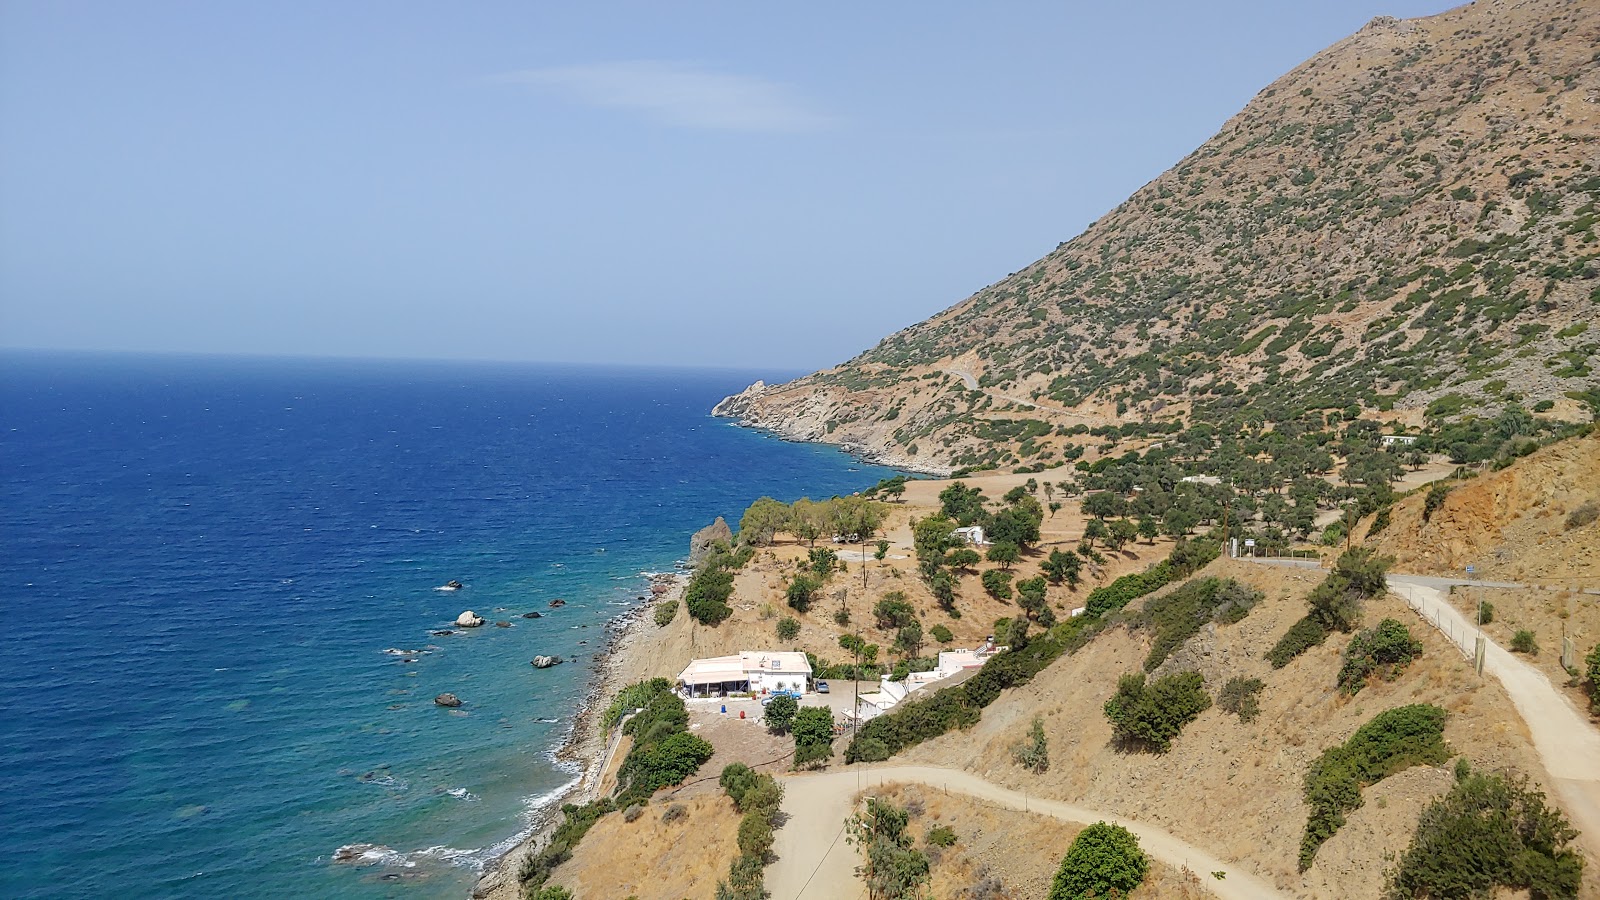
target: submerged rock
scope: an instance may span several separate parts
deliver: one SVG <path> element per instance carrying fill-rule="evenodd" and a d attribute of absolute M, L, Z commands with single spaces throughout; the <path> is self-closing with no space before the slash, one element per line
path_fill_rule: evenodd
<path fill-rule="evenodd" d="M 550 600 L 549 605 L 550 608 L 560 608 L 566 605 L 567 601 L 560 598 Z"/>
<path fill-rule="evenodd" d="M 522 614 L 522 618 L 527 619 L 537 619 L 542 617 L 542 612 L 533 611 Z"/>
<path fill-rule="evenodd" d="M 478 627 L 484 624 L 485 619 L 477 615 L 471 610 L 466 610 L 455 621 L 456 626 L 465 628 Z"/>
<path fill-rule="evenodd" d="M 498 621 L 494 623 L 494 627 L 501 628 L 508 628 L 512 627 L 512 623 L 508 621 Z"/>
<path fill-rule="evenodd" d="M 451 708 L 461 707 L 462 702 L 457 696 L 452 693 L 444 693 L 437 696 L 434 700 L 435 704 L 442 707 Z"/>
<path fill-rule="evenodd" d="M 434 630 L 430 632 L 430 635 L 435 636 L 449 636 L 457 633 L 453 630 L 447 629 L 442 629 L 440 630 Z"/>
<path fill-rule="evenodd" d="M 546 655 L 538 655 L 530 662 L 536 668 L 542 669 L 561 664 L 563 660 L 560 656 Z"/>

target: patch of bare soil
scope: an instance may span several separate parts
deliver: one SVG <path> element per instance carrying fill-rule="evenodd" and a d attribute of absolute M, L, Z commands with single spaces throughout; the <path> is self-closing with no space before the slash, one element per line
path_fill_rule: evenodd
<path fill-rule="evenodd" d="M 632 823 L 623 812 L 607 815 L 595 824 L 567 862 L 556 869 L 549 883 L 567 887 L 576 897 L 651 900 L 711 897 L 717 880 L 726 878 L 729 866 L 738 853 L 737 830 L 740 817 L 729 798 L 719 793 L 669 800 L 658 799 L 645 807 Z M 682 808 L 679 819 L 667 815 L 668 809 Z"/>
<path fill-rule="evenodd" d="M 1388 526 L 1365 542 L 1396 559 L 1395 572 L 1461 576 L 1468 565 L 1474 566 L 1474 578 L 1569 587 L 1600 587 L 1600 520 L 1568 528 L 1570 514 L 1586 502 L 1600 503 L 1600 431 L 1587 437 L 1570 439 L 1550 445 L 1498 472 L 1490 472 L 1453 485 L 1441 505 L 1423 522 L 1427 490 L 1396 503 Z"/>
<path fill-rule="evenodd" d="M 1384 867 L 1407 848 L 1420 808 L 1447 789 L 1451 779 L 1446 770 L 1417 769 L 1368 790 L 1365 804 L 1320 851 L 1312 868 L 1302 875 L 1295 865 L 1307 812 L 1302 796 L 1304 774 L 1313 760 L 1383 710 L 1412 703 L 1433 703 L 1450 711 L 1445 739 L 1477 768 L 1522 770 L 1541 786 L 1546 780 L 1523 724 L 1498 683 L 1475 676 L 1461 654 L 1392 595 L 1367 602 L 1365 624 L 1392 617 L 1406 624 L 1425 647 L 1425 655 L 1392 683 L 1374 682 L 1352 699 L 1338 693 L 1336 677 L 1347 636 L 1337 634 L 1280 670 L 1272 670 L 1263 655 L 1305 610 L 1304 597 L 1323 572 L 1259 566 L 1221 560 L 1201 574 L 1234 577 L 1260 587 L 1267 597 L 1243 622 L 1204 629 L 1167 666 L 1200 670 L 1213 697 L 1234 675 L 1264 680 L 1260 717 L 1250 725 L 1214 706 L 1187 727 L 1166 755 L 1123 752 L 1114 746 L 1102 706 L 1122 673 L 1141 671 L 1150 638 L 1128 627 L 1112 627 L 1074 655 L 1063 658 L 1022 688 L 1009 691 L 986 710 L 978 726 L 928 742 L 904 754 L 904 762 L 956 766 L 1015 789 L 1147 821 L 1225 858 L 1238 861 L 1287 892 L 1304 897 L 1375 898 L 1381 895 Z M 1010 749 L 1022 739 L 1035 715 L 1041 717 L 1048 742 L 1050 770 L 1033 775 L 1014 763 Z M 1585 887 L 1600 888 L 1600 877 L 1591 861 Z"/>
<path fill-rule="evenodd" d="M 991 805 L 965 794 L 947 795 L 934 788 L 918 785 L 894 785 L 877 796 L 909 810 L 916 843 L 931 859 L 931 896 L 953 900 L 1020 900 L 1046 897 L 1063 857 L 1083 826 L 1048 817 Z M 1186 900 L 1210 896 L 1199 883 L 1209 873 L 1190 873 L 1153 860 L 1144 884 L 1130 895 L 1130 900 Z M 926 844 L 927 833 L 941 824 L 955 830 L 957 842 L 946 849 Z"/>

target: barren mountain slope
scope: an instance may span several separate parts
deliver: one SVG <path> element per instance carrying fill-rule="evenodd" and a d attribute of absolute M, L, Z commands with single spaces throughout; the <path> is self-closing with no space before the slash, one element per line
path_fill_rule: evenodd
<path fill-rule="evenodd" d="M 1600 307 L 1600 63 L 1600 3 L 1584 0 L 1481 0 L 1441 15 L 1413 20 L 1377 19 L 1271 84 L 1198 150 L 1047 257 L 838 367 L 779 386 L 758 386 L 719 405 L 719 412 L 794 438 L 837 443 L 894 463 L 936 470 L 985 461 L 1057 460 L 1070 427 L 1186 416 L 1206 419 L 1248 404 L 1274 422 L 1300 408 L 1341 408 L 1353 403 L 1415 417 L 1441 397 L 1495 409 L 1511 395 L 1554 402 L 1553 416 L 1576 419 L 1596 389 L 1600 329 L 1587 328 Z"/>
<path fill-rule="evenodd" d="M 1249 725 L 1213 706 L 1187 727 L 1166 755 L 1129 754 L 1115 750 L 1102 708 L 1122 673 L 1139 671 L 1149 642 L 1143 634 L 1113 627 L 1075 655 L 1057 661 L 1025 687 L 1008 692 L 986 710 L 980 723 L 969 731 L 949 734 L 913 749 L 894 761 L 957 766 L 1029 794 L 1073 802 L 1150 822 L 1225 858 L 1237 860 L 1291 893 L 1307 897 L 1377 898 L 1387 862 L 1405 848 L 1421 809 L 1453 782 L 1445 769 L 1417 768 L 1392 777 L 1365 791 L 1366 803 L 1318 853 L 1314 866 L 1302 876 L 1295 865 L 1307 811 L 1300 792 L 1307 767 L 1324 749 L 1348 738 L 1361 725 L 1386 708 L 1427 701 L 1451 711 L 1445 734 L 1454 751 L 1486 769 L 1515 768 L 1541 782 L 1544 776 L 1521 723 L 1497 682 L 1476 678 L 1463 658 L 1392 596 L 1371 601 L 1364 612 L 1368 624 L 1388 616 L 1404 621 L 1425 645 L 1425 655 L 1393 683 L 1374 682 L 1353 699 L 1343 698 L 1334 687 L 1345 636 L 1337 635 L 1277 671 L 1260 657 L 1305 609 L 1303 597 L 1321 573 L 1218 561 L 1201 574 L 1224 575 L 1253 583 L 1268 597 L 1238 625 L 1210 626 L 1156 672 L 1194 668 L 1202 673 L 1213 696 L 1230 676 L 1258 677 L 1265 681 L 1260 718 Z M 1029 774 L 1013 761 L 1010 748 L 1023 737 L 1034 715 L 1041 716 L 1049 744 L 1050 768 L 1044 775 Z M 1600 888 L 1592 862 L 1585 888 L 1592 895 Z"/>

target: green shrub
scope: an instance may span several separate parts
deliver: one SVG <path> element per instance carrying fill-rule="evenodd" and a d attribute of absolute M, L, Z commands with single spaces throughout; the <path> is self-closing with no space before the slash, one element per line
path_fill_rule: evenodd
<path fill-rule="evenodd" d="M 653 616 L 655 623 L 658 627 L 665 627 L 673 621 L 679 608 L 679 602 L 675 600 L 658 603 L 653 607 Z"/>
<path fill-rule="evenodd" d="M 813 575 L 801 573 L 796 575 L 789 581 L 785 591 L 787 604 L 796 610 L 803 613 L 809 610 L 815 596 L 822 586 L 822 581 Z"/>
<path fill-rule="evenodd" d="M 957 841 L 957 836 L 953 828 L 947 825 L 939 825 L 930 829 L 925 839 L 930 845 L 947 848 L 954 845 Z"/>
<path fill-rule="evenodd" d="M 1253 722 L 1258 716 L 1260 711 L 1258 696 L 1264 688 L 1264 683 L 1259 679 L 1252 678 L 1234 677 L 1225 684 L 1217 699 L 1217 705 L 1223 710 L 1237 715 L 1242 722 L 1247 723 Z"/>
<path fill-rule="evenodd" d="M 608 798 L 583 805 L 566 804 L 562 806 L 563 819 L 553 832 L 549 841 L 538 853 L 526 856 L 518 869 L 518 879 L 527 894 L 537 897 L 537 892 L 545 883 L 554 869 L 571 857 L 572 850 L 598 819 L 615 810 L 616 806 Z"/>
<path fill-rule="evenodd" d="M 673 683 L 665 678 L 656 678 L 626 686 L 617 695 L 602 716 L 602 726 L 606 731 L 615 727 L 624 715 L 636 709 L 645 709 L 658 697 L 672 691 Z"/>
<path fill-rule="evenodd" d="M 1125 896 L 1142 884 L 1149 870 L 1149 861 L 1139 845 L 1137 837 L 1123 827 L 1099 822 L 1083 829 L 1071 844 L 1053 881 L 1048 900 L 1073 900 Z"/>
<path fill-rule="evenodd" d="M 766 703 L 763 716 L 769 731 L 776 734 L 784 734 L 790 732 L 799 708 L 797 700 L 793 697 L 786 694 L 774 697 Z"/>
<path fill-rule="evenodd" d="M 791 617 L 782 617 L 776 624 L 775 630 L 777 638 L 781 640 L 792 640 L 798 636 L 800 632 L 800 623 L 795 619 Z"/>
<path fill-rule="evenodd" d="M 1012 599 L 1013 595 L 1011 584 L 1013 573 L 1008 572 L 997 569 L 992 569 L 983 572 L 981 576 L 981 583 L 984 590 L 989 596 L 997 600 L 1006 601 Z"/>
<path fill-rule="evenodd" d="M 731 597 L 733 588 L 733 573 L 725 569 L 712 566 L 709 561 L 698 568 L 685 591 L 685 601 L 689 614 L 699 623 L 712 626 L 718 625 L 732 614 L 732 610 L 727 601 Z"/>
<path fill-rule="evenodd" d="M 1152 633 L 1152 646 L 1144 663 L 1145 672 L 1153 671 L 1210 621 L 1238 622 L 1263 596 L 1261 592 L 1232 579 L 1207 578 L 1189 582 L 1164 596 L 1147 601 L 1138 619 L 1138 625 Z"/>
<path fill-rule="evenodd" d="M 1369 676 L 1375 676 L 1384 681 L 1392 681 L 1402 673 L 1409 663 L 1422 654 L 1423 646 L 1402 623 L 1393 619 L 1385 619 L 1373 628 L 1361 631 L 1352 638 L 1344 652 L 1344 661 L 1336 681 L 1345 694 L 1353 696 L 1364 687 Z"/>
<path fill-rule="evenodd" d="M 1304 779 L 1305 800 L 1310 811 L 1299 854 L 1299 867 L 1302 872 L 1311 867 L 1319 847 L 1345 823 L 1345 814 L 1362 806 L 1361 789 L 1413 765 L 1438 765 L 1450 757 L 1441 734 L 1447 713 L 1434 705 L 1418 704 L 1386 710 L 1364 725 L 1344 744 L 1329 748 L 1313 763 Z"/>
<path fill-rule="evenodd" d="M 865 815 L 853 815 L 846 823 L 850 841 L 862 849 L 868 861 L 866 879 L 869 896 L 886 900 L 911 900 L 920 896 L 920 888 L 928 882 L 930 864 L 927 856 L 913 848 L 908 828 L 909 814 L 907 810 L 875 798 L 869 798 Z"/>
<path fill-rule="evenodd" d="M 1578 836 L 1559 809 L 1546 806 L 1544 794 L 1529 787 L 1526 777 L 1468 773 L 1444 796 L 1423 810 L 1412 839 L 1396 868 L 1389 873 L 1385 896 L 1390 900 L 1426 897 L 1488 897 L 1499 888 L 1528 891 L 1535 900 L 1578 897 L 1584 859 L 1568 844 Z"/>
<path fill-rule="evenodd" d="M 1586 678 L 1590 701 L 1591 714 L 1600 716 L 1600 644 L 1597 644 L 1585 658 L 1586 668 Z"/>
<path fill-rule="evenodd" d="M 937 641 L 942 644 L 947 644 L 953 641 L 954 637 L 949 628 L 942 624 L 934 625 L 928 633 Z"/>
<path fill-rule="evenodd" d="M 1318 620 L 1308 615 L 1295 622 L 1285 634 L 1268 652 L 1266 657 L 1275 669 L 1283 668 L 1289 662 L 1312 647 L 1322 645 L 1330 632 Z"/>
<path fill-rule="evenodd" d="M 808 551 L 808 567 L 819 579 L 825 579 L 840 566 L 836 552 L 827 548 L 813 548 Z"/>
<path fill-rule="evenodd" d="M 1013 757 L 1018 764 L 1036 774 L 1041 774 L 1047 771 L 1049 766 L 1048 747 L 1042 724 L 1042 718 L 1036 715 L 1033 719 L 1027 739 L 1016 744 L 1012 749 Z"/>
<path fill-rule="evenodd" d="M 918 620 L 915 609 L 906 599 L 904 592 L 894 591 L 885 595 L 874 607 L 875 624 L 881 630 L 897 629 Z"/>
<path fill-rule="evenodd" d="M 773 830 L 771 820 L 766 815 L 746 815 L 740 822 L 737 834 L 737 843 L 742 855 L 760 859 L 765 858 L 773 842 Z"/>
<path fill-rule="evenodd" d="M 1204 690 L 1203 678 L 1195 671 L 1167 675 L 1148 683 L 1144 674 L 1123 675 L 1119 681 L 1117 692 L 1104 705 L 1104 713 L 1113 725 L 1115 738 L 1126 747 L 1160 753 L 1168 751 L 1174 738 L 1203 711 L 1211 706 L 1212 701 Z"/>
<path fill-rule="evenodd" d="M 807 706 L 799 710 L 794 717 L 793 734 L 795 741 L 794 763 L 797 767 L 832 757 L 833 753 L 832 747 L 834 723 L 831 709 L 827 707 Z"/>
<path fill-rule="evenodd" d="M 1491 602 L 1485 600 L 1480 602 L 1478 616 L 1478 625 L 1484 625 L 1489 624 L 1493 621 L 1495 609 Z"/>
<path fill-rule="evenodd" d="M 1537 654 L 1539 650 L 1534 633 L 1529 630 L 1519 630 L 1514 633 L 1510 646 L 1513 652 L 1531 655 Z"/>
<path fill-rule="evenodd" d="M 639 753 L 637 745 L 629 754 L 619 774 L 619 779 L 625 779 L 628 786 L 618 797 L 633 801 L 647 797 L 658 788 L 680 784 L 713 755 L 713 747 L 709 742 L 686 732 L 679 732 L 668 736 Z"/>
<path fill-rule="evenodd" d="M 782 786 L 770 775 L 755 772 L 741 762 L 724 767 L 718 782 L 743 815 L 737 833 L 737 840 L 741 853 L 731 864 L 728 881 L 719 881 L 715 895 L 720 900 L 762 900 L 765 896 L 763 873 L 773 840 L 773 833 L 782 800 Z"/>
<path fill-rule="evenodd" d="M 1340 556 L 1329 575 L 1311 591 L 1307 598 L 1309 613 L 1296 622 L 1268 653 L 1267 658 L 1275 668 L 1282 668 L 1291 660 L 1312 647 L 1322 644 L 1331 631 L 1349 632 L 1359 620 L 1362 602 L 1386 589 L 1385 575 L 1394 559 L 1375 555 L 1369 548 L 1355 547 Z"/>
<path fill-rule="evenodd" d="M 558 886 L 546 886 L 530 896 L 532 900 L 573 900 L 573 895 L 568 889 Z"/>

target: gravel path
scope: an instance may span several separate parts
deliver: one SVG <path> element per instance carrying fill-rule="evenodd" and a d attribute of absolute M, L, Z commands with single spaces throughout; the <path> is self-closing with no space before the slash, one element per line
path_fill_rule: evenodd
<path fill-rule="evenodd" d="M 1581 831 L 1578 841 L 1594 859 L 1600 859 L 1600 731 L 1538 670 L 1486 638 L 1485 672 L 1500 681 L 1528 728 L 1536 750 L 1573 825 Z M 1404 598 L 1421 617 L 1451 639 L 1470 659 L 1479 631 L 1447 600 L 1446 590 L 1434 585 L 1439 579 L 1392 575 L 1388 580 L 1390 591 Z"/>
<path fill-rule="evenodd" d="M 1251 900 L 1286 897 L 1265 880 L 1181 840 L 1162 829 L 1063 802 L 1027 796 L 962 771 L 926 766 L 888 766 L 873 768 L 858 767 L 817 775 L 793 775 L 782 779 L 785 790 L 782 810 L 788 817 L 777 833 L 773 850 L 777 859 L 766 871 L 766 885 L 774 900 L 850 900 L 867 896 L 853 872 L 861 857 L 846 840 L 842 827 L 856 793 L 891 783 L 918 783 L 979 798 L 1002 806 L 1088 825 L 1100 821 L 1121 825 L 1136 834 L 1145 853 L 1173 867 L 1187 867 L 1201 876 L 1203 886 L 1225 900 Z M 1207 876 L 1218 871 L 1227 873 L 1222 880 Z"/>

